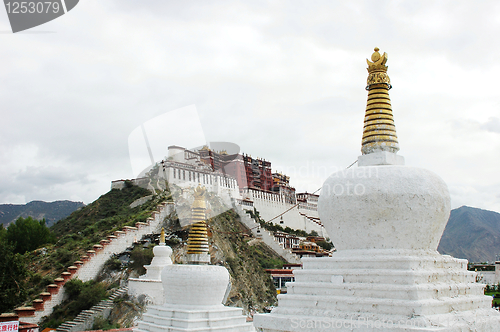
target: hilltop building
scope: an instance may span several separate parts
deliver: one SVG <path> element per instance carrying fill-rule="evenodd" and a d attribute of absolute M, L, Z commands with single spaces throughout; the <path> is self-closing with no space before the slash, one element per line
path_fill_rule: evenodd
<path fill-rule="evenodd" d="M 284 264 L 282 269 L 266 269 L 266 271 L 271 277 L 273 281 L 277 294 L 286 294 L 287 292 L 286 283 L 295 281 L 295 276 L 294 278 L 293 270 L 302 268 L 302 264 Z"/>
<path fill-rule="evenodd" d="M 484 284 L 491 285 L 498 285 L 500 282 L 500 261 L 497 261 L 493 264 L 468 264 L 468 271 L 473 271 L 477 273 L 477 281 Z"/>
<path fill-rule="evenodd" d="M 324 237 L 328 237 L 325 229 L 318 216 L 317 209 L 318 195 L 307 193 L 298 193 L 290 184 L 290 177 L 280 173 L 271 171 L 271 162 L 260 158 L 254 158 L 245 154 L 229 154 L 225 151 L 215 151 L 206 146 L 196 150 L 191 150 L 178 146 L 168 146 L 168 156 L 160 162 L 145 177 L 132 180 L 134 183 L 145 186 L 151 186 L 151 176 L 156 179 L 161 178 L 166 179 L 168 183 L 184 188 L 194 188 L 199 184 L 205 187 L 208 191 L 216 194 L 224 200 L 228 206 L 236 204 L 247 210 L 252 210 L 256 209 L 263 220 L 277 224 L 285 228 L 300 229 L 309 233 L 313 231 Z M 125 180 L 112 181 L 112 188 L 120 189 L 124 186 Z"/>

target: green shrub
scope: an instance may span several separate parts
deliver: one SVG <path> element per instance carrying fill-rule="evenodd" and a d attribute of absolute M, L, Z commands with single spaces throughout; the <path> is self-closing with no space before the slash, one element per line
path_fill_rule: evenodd
<path fill-rule="evenodd" d="M 110 257 L 106 262 L 104 266 L 104 270 L 107 271 L 119 271 L 121 268 L 121 262 L 118 258 Z"/>
<path fill-rule="evenodd" d="M 136 271 L 141 275 L 146 273 L 146 269 L 142 266 L 147 265 L 149 265 L 151 262 L 154 256 L 152 248 L 143 248 L 140 246 L 136 246 L 133 250 L 130 257 L 131 261 L 130 268 L 131 268 Z"/>
<path fill-rule="evenodd" d="M 329 250 L 333 248 L 333 244 L 331 242 L 323 241 L 320 241 L 316 242 L 316 244 L 323 248 L 325 250 Z"/>
<path fill-rule="evenodd" d="M 104 331 L 112 329 L 116 329 L 120 328 L 120 325 L 118 323 L 112 324 L 111 323 L 108 319 L 105 319 L 101 316 L 95 317 L 92 329 L 95 330 L 102 330 Z"/>
<path fill-rule="evenodd" d="M 74 298 L 80 295 L 81 292 L 83 288 L 83 281 L 77 278 L 73 278 L 65 283 L 64 287 L 67 294 L 69 298 Z"/>

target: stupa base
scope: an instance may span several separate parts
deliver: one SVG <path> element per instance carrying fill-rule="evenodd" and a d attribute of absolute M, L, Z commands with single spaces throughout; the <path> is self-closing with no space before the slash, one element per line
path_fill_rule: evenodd
<path fill-rule="evenodd" d="M 467 261 L 440 254 L 434 251 L 388 250 L 346 250 L 335 253 L 332 257 L 320 258 L 303 258 L 303 270 L 294 270 L 296 281 L 287 285 L 287 294 L 277 296 L 280 304 L 269 314 L 254 315 L 254 326 L 261 331 L 394 331 L 497 331 L 500 323 L 500 313 L 491 308 L 492 298 L 483 294 L 483 285 L 475 282 L 476 273 L 467 271 Z"/>
<path fill-rule="evenodd" d="M 260 332 L 294 332 L 298 331 L 303 332 L 360 331 L 380 332 L 378 331 L 413 332 L 423 332 L 427 331 L 444 332 L 473 331 L 498 331 L 498 322 L 490 313 L 483 310 L 479 310 L 465 315 L 448 315 L 441 317 L 417 317 L 410 319 L 399 319 L 396 317 L 364 316 L 353 314 L 351 319 L 343 319 L 332 317 L 314 317 L 304 316 L 274 315 L 272 320 L 262 319 L 255 320 L 256 329 Z M 260 318 L 265 315 L 259 315 Z"/>
<path fill-rule="evenodd" d="M 146 295 L 148 301 L 153 304 L 158 305 L 163 304 L 163 286 L 161 280 L 156 280 L 140 278 L 128 278 L 128 293 L 129 295 L 137 297 L 141 295 Z"/>
<path fill-rule="evenodd" d="M 197 306 L 175 305 L 149 306 L 147 311 L 143 316 L 137 327 L 132 330 L 135 332 L 178 332 L 195 331 L 200 332 L 217 331 L 238 332 L 255 331 L 252 324 L 246 322 L 246 317 L 242 315 L 242 308 L 226 307 L 221 304 L 217 306 Z"/>

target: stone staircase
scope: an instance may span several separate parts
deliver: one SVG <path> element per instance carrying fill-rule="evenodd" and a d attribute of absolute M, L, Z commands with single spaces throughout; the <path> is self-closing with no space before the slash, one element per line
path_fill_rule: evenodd
<path fill-rule="evenodd" d="M 100 244 L 93 245 L 95 250 L 89 250 L 86 256 L 82 256 L 81 261 L 74 262 L 76 266 L 68 267 L 69 271 L 63 272 L 60 278 L 56 279 L 56 284 L 48 285 L 48 291 L 40 294 L 41 299 L 37 299 L 37 307 L 21 307 L 15 309 L 16 313 L 21 317 L 23 321 L 30 323 L 38 324 L 42 318 L 51 314 L 55 306 L 61 303 L 64 299 L 64 283 L 73 278 L 78 278 L 83 281 L 92 280 L 98 275 L 107 260 L 116 253 L 122 252 L 143 236 L 147 234 L 158 232 L 164 219 L 174 210 L 174 206 L 173 202 L 164 202 L 159 204 L 156 210 L 152 212 L 151 217 L 147 218 L 146 223 L 137 223 L 135 227 L 124 227 L 122 231 L 117 231 L 112 235 L 108 235 L 108 240 L 101 240 Z"/>
<path fill-rule="evenodd" d="M 235 210 L 240 217 L 242 223 L 246 226 L 251 229 L 253 235 L 257 238 L 259 238 L 268 246 L 287 261 L 294 264 L 301 264 L 300 258 L 289 249 L 285 249 L 279 242 L 275 240 L 274 235 L 270 232 L 260 227 L 260 224 L 258 223 L 252 218 L 247 214 L 241 205 L 235 204 Z"/>
<path fill-rule="evenodd" d="M 129 288 L 125 286 L 115 290 L 109 297 L 108 299 L 100 301 L 99 303 L 88 310 L 84 310 L 72 321 L 61 324 L 56 330 L 56 332 L 72 332 L 85 331 L 92 330 L 95 320 L 98 316 L 106 320 L 109 316 L 113 307 L 113 303 L 114 299 L 121 297 L 127 294 Z"/>

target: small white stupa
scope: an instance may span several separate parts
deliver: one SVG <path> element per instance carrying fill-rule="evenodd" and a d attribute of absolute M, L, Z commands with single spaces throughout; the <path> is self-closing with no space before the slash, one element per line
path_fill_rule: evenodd
<path fill-rule="evenodd" d="M 188 264 L 173 264 L 165 266 L 161 274 L 164 292 L 164 301 L 162 305 L 155 305 L 149 306 L 134 332 L 140 332 L 195 331 L 199 332 L 218 331 L 237 332 L 256 331 L 251 324 L 246 322 L 246 318 L 242 313 L 242 308 L 227 307 L 222 304 L 230 279 L 227 269 L 223 266 L 207 265 L 210 261 L 207 232 L 206 217 L 205 188 L 198 186 L 195 190 L 195 198 L 192 208 L 192 223 L 188 240 Z"/>
<path fill-rule="evenodd" d="M 146 295 L 152 304 L 163 304 L 163 286 L 161 280 L 161 272 L 165 266 L 172 264 L 171 256 L 172 254 L 172 249 L 165 244 L 165 233 L 162 227 L 159 244 L 160 245 L 154 247 L 153 250 L 154 257 L 152 260 L 150 265 L 145 265 L 146 273 L 138 278 L 129 278 L 128 291 L 128 295 L 139 296 L 142 294 Z"/>
<path fill-rule="evenodd" d="M 288 294 L 279 295 L 279 304 L 270 314 L 254 315 L 254 325 L 261 331 L 500 331 L 500 314 L 491 307 L 492 298 L 483 294 L 483 285 L 475 282 L 476 273 L 467 271 L 467 261 L 439 254 L 437 248 L 450 213 L 450 196 L 446 185 L 440 177 L 427 170 L 404 166 L 404 159 L 396 154 L 399 148 L 388 91 L 391 87 L 386 64 L 387 54 L 380 55 L 377 47 L 368 64 L 368 98 L 362 144 L 362 155 L 358 160 L 358 167 L 335 173 L 328 178 L 323 185 L 318 205 L 320 217 L 337 249 L 331 258 L 303 258 L 303 270 L 294 270 L 296 281 L 287 285 Z"/>

